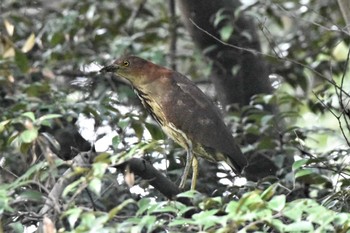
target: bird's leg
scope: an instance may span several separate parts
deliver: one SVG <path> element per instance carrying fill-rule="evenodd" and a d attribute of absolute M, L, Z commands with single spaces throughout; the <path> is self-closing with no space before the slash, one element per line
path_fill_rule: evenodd
<path fill-rule="evenodd" d="M 181 180 L 179 187 L 180 189 L 184 189 L 187 178 L 192 162 L 193 157 L 192 150 L 192 143 L 189 143 L 188 146 L 187 150 L 186 163 L 185 167 Z"/>
<path fill-rule="evenodd" d="M 194 155 L 192 162 L 192 177 L 191 186 L 191 190 L 195 190 L 197 181 L 198 173 L 198 161 L 196 157 Z"/>

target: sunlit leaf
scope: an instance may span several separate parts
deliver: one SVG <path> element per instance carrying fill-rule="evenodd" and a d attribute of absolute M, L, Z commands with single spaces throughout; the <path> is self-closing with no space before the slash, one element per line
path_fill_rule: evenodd
<path fill-rule="evenodd" d="M 233 26 L 231 25 L 227 25 L 223 27 L 222 27 L 219 32 L 220 34 L 221 39 L 224 41 L 228 41 L 228 40 L 231 36 L 233 32 Z"/>
<path fill-rule="evenodd" d="M 6 125 L 12 121 L 10 120 L 7 120 L 0 122 L 0 132 L 1 134 L 4 130 Z"/>
<path fill-rule="evenodd" d="M 26 112 L 21 115 L 27 117 L 33 122 L 35 121 L 35 116 L 33 112 Z"/>
<path fill-rule="evenodd" d="M 105 173 L 108 167 L 108 164 L 103 162 L 95 162 L 95 164 L 94 162 L 92 166 L 93 168 L 93 176 L 100 177 L 102 177 Z"/>
<path fill-rule="evenodd" d="M 332 52 L 332 56 L 334 57 L 336 61 L 340 62 L 342 61 L 346 61 L 348 56 L 349 48 L 344 41 L 342 41 L 336 45 Z"/>
<path fill-rule="evenodd" d="M 4 22 L 5 27 L 7 32 L 9 36 L 12 36 L 14 31 L 14 25 L 9 22 L 9 21 L 5 19 Z"/>
<path fill-rule="evenodd" d="M 95 225 L 99 224 L 96 222 L 96 217 L 98 217 L 93 214 L 95 213 L 89 212 L 85 212 L 81 214 L 80 219 L 81 221 L 79 225 L 83 226 L 87 228 L 98 227 Z"/>
<path fill-rule="evenodd" d="M 44 122 L 42 121 L 53 119 L 62 117 L 62 115 L 60 114 L 46 114 L 48 115 L 44 115 L 38 118 L 37 121 L 39 123 Z"/>
<path fill-rule="evenodd" d="M 89 183 L 88 185 L 89 189 L 89 190 L 93 191 L 96 195 L 100 195 L 101 190 L 102 186 L 102 184 L 101 179 L 97 178 L 93 178 Z"/>
<path fill-rule="evenodd" d="M 22 142 L 26 143 L 30 143 L 34 141 L 38 136 L 38 129 L 34 128 L 25 130 L 20 134 L 20 138 Z"/>
<path fill-rule="evenodd" d="M 293 171 L 297 170 L 298 169 L 304 165 L 308 162 L 308 159 L 301 159 L 299 160 L 294 162 L 292 167 Z"/>
<path fill-rule="evenodd" d="M 71 228 L 73 228 L 75 224 L 79 218 L 82 213 L 83 212 L 81 208 L 71 208 L 69 209 L 63 214 L 68 217 L 67 218 Z"/>
<path fill-rule="evenodd" d="M 24 53 L 26 53 L 30 51 L 33 47 L 35 43 L 35 36 L 33 32 L 27 39 L 23 46 L 21 50 Z"/>
<path fill-rule="evenodd" d="M 312 223 L 307 221 L 298 221 L 300 222 L 296 222 L 286 225 L 284 229 L 285 232 L 313 232 L 314 229 Z"/>
<path fill-rule="evenodd" d="M 276 190 L 278 186 L 277 184 L 272 184 L 274 185 L 271 185 L 260 195 L 262 199 L 266 201 L 271 199 L 276 192 Z"/>
<path fill-rule="evenodd" d="M 286 196 L 284 195 L 277 195 L 279 196 L 274 196 L 268 203 L 268 207 L 273 210 L 276 211 L 280 211 L 285 207 L 286 201 Z"/>
<path fill-rule="evenodd" d="M 206 210 L 192 216 L 196 223 L 197 224 L 204 226 L 204 229 L 206 229 L 215 225 L 220 222 L 220 219 L 221 217 L 214 215 L 220 210 L 216 209 L 212 209 L 214 210 Z"/>
<path fill-rule="evenodd" d="M 302 206 L 303 208 L 303 203 L 298 201 L 295 201 L 291 203 L 288 203 L 287 207 L 283 210 L 283 215 L 290 219 L 294 221 L 300 221 L 302 217 L 303 211 Z"/>

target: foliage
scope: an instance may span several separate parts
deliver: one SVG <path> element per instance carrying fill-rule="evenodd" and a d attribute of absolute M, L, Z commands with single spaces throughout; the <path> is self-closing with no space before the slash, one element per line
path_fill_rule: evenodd
<path fill-rule="evenodd" d="M 79 177 L 66 187 L 59 203 L 57 229 L 73 232 L 236 232 L 312 232 L 346 232 L 350 230 L 349 201 L 349 92 L 349 40 L 336 2 L 320 1 L 273 1 L 254 1 L 235 10 L 236 15 L 245 14 L 254 19 L 259 26 L 265 55 L 271 66 L 271 73 L 276 85 L 276 93 L 253 97 L 250 105 L 229 113 L 227 120 L 245 153 L 257 151 L 272 156 L 279 169 L 278 177 L 269 177 L 259 182 L 238 183 L 233 174 L 220 167 L 213 177 L 203 176 L 198 188 L 208 193 L 186 192 L 179 195 L 193 201 L 193 207 L 174 201 L 169 202 L 145 181 L 137 179 L 134 187 L 129 189 L 123 180 L 123 176 L 113 168 L 131 157 L 142 156 L 149 160 L 176 183 L 182 172 L 184 151 L 166 139 L 165 135 L 139 106 L 130 88 L 111 77 L 103 77 L 97 72 L 100 66 L 127 52 L 135 53 L 162 65 L 169 65 L 171 56 L 167 53 L 171 37 L 171 17 L 165 3 L 157 0 L 141 1 L 62 1 L 58 3 L 5 0 L 1 2 L 0 37 L 0 231 L 22 232 L 25 227 L 36 225 L 42 217 L 39 213 L 51 189 L 71 164 L 55 156 L 55 144 L 46 133 L 58 127 L 77 126 L 81 134 L 95 144 L 100 153 L 89 167 L 75 167 L 72 174 Z M 210 68 L 202 59 L 200 51 L 196 50 L 180 22 L 177 26 L 178 37 L 177 66 L 179 71 L 195 78 L 206 77 Z M 236 32 L 227 24 L 219 33 L 223 42 Z M 276 116 L 264 107 L 269 104 L 277 105 L 280 111 Z M 293 168 L 283 167 L 284 159 L 296 158 Z M 225 17 L 224 12 L 219 10 L 213 24 L 219 24 Z M 249 143 L 251 136 L 260 138 L 253 143 Z M 277 139 L 270 134 L 278 134 Z"/>

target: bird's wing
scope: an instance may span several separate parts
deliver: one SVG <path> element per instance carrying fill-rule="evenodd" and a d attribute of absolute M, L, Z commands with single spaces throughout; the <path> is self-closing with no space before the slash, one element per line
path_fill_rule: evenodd
<path fill-rule="evenodd" d="M 168 98 L 176 101 L 166 106 L 173 109 L 169 118 L 177 127 L 192 139 L 204 146 L 206 149 L 221 153 L 228 157 L 236 169 L 240 171 L 246 164 L 246 159 L 235 142 L 231 133 L 223 121 L 221 113 L 217 106 L 191 81 L 181 74 L 176 72 L 173 72 L 172 77 L 173 93 L 169 93 L 170 98 Z"/>

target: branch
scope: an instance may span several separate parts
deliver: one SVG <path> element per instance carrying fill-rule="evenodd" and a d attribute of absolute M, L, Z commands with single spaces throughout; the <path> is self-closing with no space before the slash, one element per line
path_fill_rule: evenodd
<path fill-rule="evenodd" d="M 170 20 L 169 26 L 170 40 L 169 56 L 170 58 L 170 67 L 174 70 L 176 70 L 176 62 L 175 60 L 176 56 L 176 52 L 177 34 L 177 22 L 176 15 L 175 0 L 170 0 L 169 2 Z"/>
<path fill-rule="evenodd" d="M 176 195 L 180 193 L 181 191 L 178 187 L 177 185 L 176 185 L 168 179 L 160 172 L 152 166 L 152 164 L 147 161 L 142 159 L 133 158 L 126 162 L 129 166 L 131 171 L 132 171 L 143 179 L 145 180 L 149 180 L 149 183 L 155 188 L 159 191 L 165 196 L 170 199 L 174 199 Z"/>
<path fill-rule="evenodd" d="M 149 180 L 150 185 L 151 185 L 161 193 L 169 199 L 177 201 L 187 206 L 193 206 L 193 204 L 189 198 L 183 197 L 176 198 L 176 195 L 182 192 L 177 185 L 176 185 L 171 181 L 163 175 L 163 174 L 153 167 L 151 163 L 143 159 L 133 158 L 119 166 L 124 166 L 128 165 L 130 170 L 140 177 L 145 180 Z M 189 218 L 194 214 L 199 211 L 195 208 L 190 209 L 184 213 L 184 217 Z"/>
<path fill-rule="evenodd" d="M 339 87 L 334 81 L 317 71 L 310 66 L 306 64 L 304 64 L 296 60 L 288 58 L 281 58 L 277 56 L 268 54 L 258 51 L 254 49 L 246 48 L 234 45 L 223 41 L 214 35 L 213 35 L 209 32 L 205 30 L 197 24 L 190 18 L 189 21 L 198 29 L 220 43 L 221 44 L 228 47 L 236 49 L 241 51 L 245 51 L 253 54 L 254 55 L 261 55 L 265 57 L 268 57 L 276 59 L 276 58 L 282 60 L 290 62 L 294 64 L 299 65 L 309 70 L 321 78 L 335 87 L 340 91 L 344 93 L 344 95 L 348 96 L 350 95 L 345 92 Z"/>
<path fill-rule="evenodd" d="M 338 0 L 338 4 L 341 12 L 343 16 L 344 20 L 346 24 L 345 29 L 346 27 L 350 35 L 350 1 L 348 0 Z"/>
<path fill-rule="evenodd" d="M 77 177 L 76 175 L 71 175 L 73 174 L 73 170 L 74 169 L 70 168 L 66 170 L 66 171 L 58 180 L 55 184 L 48 196 L 48 197 L 43 207 L 40 211 L 39 214 L 49 218 L 50 219 L 51 219 L 54 223 L 56 218 L 54 218 L 55 213 L 50 212 L 51 211 L 53 207 L 58 213 L 60 209 L 60 207 L 58 204 L 61 196 L 64 190 L 70 183 L 74 181 Z M 73 160 L 72 167 L 79 167 L 86 166 L 86 164 L 90 164 L 90 161 L 92 161 L 92 156 L 94 156 L 94 153 L 90 152 L 82 152 L 77 155 Z M 43 223 L 42 221 L 39 225 L 38 230 L 37 232 L 42 233 L 43 231 Z"/>

